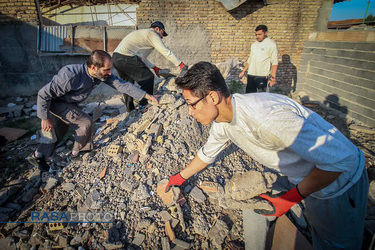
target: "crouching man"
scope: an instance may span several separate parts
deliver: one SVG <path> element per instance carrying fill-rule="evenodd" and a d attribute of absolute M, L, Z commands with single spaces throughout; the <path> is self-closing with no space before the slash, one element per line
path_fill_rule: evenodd
<path fill-rule="evenodd" d="M 93 122 L 90 116 L 81 110 L 78 104 L 82 102 L 88 97 L 95 86 L 103 82 L 116 89 L 120 92 L 129 95 L 138 100 L 146 99 L 158 103 L 156 98 L 130 83 L 122 80 L 111 74 L 112 62 L 111 56 L 107 52 L 100 50 L 94 50 L 84 64 L 76 64 L 64 66 L 52 79 L 49 83 L 44 86 L 38 93 L 37 106 L 37 115 L 41 120 L 41 129 L 45 131 L 55 131 L 57 141 L 53 144 L 39 144 L 34 156 L 28 158 L 29 162 L 36 166 L 42 171 L 47 171 L 50 169 L 45 160 L 53 154 L 55 147 L 64 136 L 70 125 L 75 130 L 76 134 L 72 152 L 71 159 L 79 159 L 79 153 L 83 151 L 88 151 L 93 149 Z"/>

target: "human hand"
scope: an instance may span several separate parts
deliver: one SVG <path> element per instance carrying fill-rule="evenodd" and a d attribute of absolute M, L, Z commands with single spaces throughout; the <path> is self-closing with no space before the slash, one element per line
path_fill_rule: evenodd
<path fill-rule="evenodd" d="M 295 187 L 284 194 L 278 197 L 271 197 L 264 194 L 258 195 L 263 198 L 267 200 L 273 205 L 274 209 L 274 213 L 272 214 L 265 214 L 265 211 L 259 210 L 254 210 L 255 212 L 260 213 L 265 216 L 274 216 L 279 217 L 286 213 L 286 212 L 290 210 L 291 207 L 298 203 L 302 201 L 305 197 L 303 197 L 298 193 L 297 186 Z"/>
<path fill-rule="evenodd" d="M 166 187 L 165 192 L 168 192 L 172 186 L 179 186 L 183 184 L 186 181 L 180 174 L 179 172 L 178 174 L 170 176 L 168 184 Z"/>
<path fill-rule="evenodd" d="M 159 74 L 159 72 L 161 69 L 155 66 L 153 67 L 155 74 L 159 77 L 160 77 Z"/>
<path fill-rule="evenodd" d="M 153 104 L 159 105 L 159 103 L 157 97 L 158 96 L 150 95 L 146 93 L 145 98 L 151 102 L 151 104 L 155 105 Z"/>
<path fill-rule="evenodd" d="M 188 68 L 187 64 L 186 66 L 182 61 L 179 66 L 180 67 L 180 71 L 185 70 L 189 69 Z"/>
<path fill-rule="evenodd" d="M 242 79 L 244 76 L 245 72 L 243 71 L 239 74 L 239 78 Z"/>
<path fill-rule="evenodd" d="M 272 88 L 276 83 L 276 77 L 271 75 L 269 77 L 269 84 Z"/>
<path fill-rule="evenodd" d="M 53 126 L 53 122 L 49 119 L 42 119 L 41 122 L 41 128 L 43 131 L 47 131 L 48 132 L 52 131 Z"/>

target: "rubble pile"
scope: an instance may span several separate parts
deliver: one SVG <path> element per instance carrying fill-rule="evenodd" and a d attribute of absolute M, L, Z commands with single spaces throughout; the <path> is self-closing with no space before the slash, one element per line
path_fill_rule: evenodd
<path fill-rule="evenodd" d="M 208 135 L 208 127 L 203 127 L 188 115 L 188 108 L 180 94 L 165 94 L 159 99 L 160 106 L 151 106 L 142 113 L 137 110 L 110 118 L 97 131 L 94 142 L 95 148 L 92 152 L 84 154 L 80 163 L 64 161 L 71 150 L 65 144 L 58 147 L 52 164 L 55 171 L 39 178 L 39 170 L 33 169 L 27 178 L 36 181 L 16 190 L 21 194 L 16 203 L 20 208 L 18 213 L 13 213 L 14 221 L 31 221 L 30 211 L 67 211 L 71 212 L 100 211 L 109 211 L 114 213 L 114 224 L 97 224 L 85 223 L 64 225 L 58 230 L 52 230 L 44 224 L 16 224 L 8 223 L 5 228 L 17 247 L 39 245 L 45 247 L 77 247 L 107 249 L 129 247 L 174 249 L 203 248 L 221 248 L 230 241 L 243 242 L 241 211 L 232 209 L 230 203 L 223 197 L 226 180 L 236 174 L 241 174 L 250 169 L 264 169 L 259 165 L 231 144 L 219 157 L 217 162 L 201 173 L 189 179 L 181 188 L 173 187 L 168 193 L 164 193 L 169 176 L 182 170 L 193 158 L 199 148 L 205 141 Z M 264 208 L 269 206 L 267 202 L 255 200 L 252 207 Z M 257 186 L 269 178 L 254 170 L 258 175 L 259 181 L 253 182 Z M 261 192 L 269 191 L 267 184 L 263 184 L 264 188 Z M 24 233 L 23 238 L 19 237 L 20 232 Z M 90 104 L 86 108 L 98 106 Z M 21 206 L 32 206 L 27 209 Z M 96 108 L 91 108 L 92 114 Z"/>
<path fill-rule="evenodd" d="M 89 103 L 84 109 L 94 117 L 96 130 L 94 144 L 94 150 L 83 155 L 80 162 L 69 162 L 67 157 L 70 153 L 73 141 L 69 138 L 60 144 L 51 160 L 51 172 L 41 175 L 38 170 L 22 162 L 24 171 L 17 175 L 11 175 L 2 178 L 3 186 L 0 191 L 0 222 L 9 222 L 1 225 L 0 249 L 56 248 L 79 249 L 152 249 L 233 249 L 233 244 L 243 248 L 242 209 L 272 209 L 267 201 L 256 198 L 261 193 L 269 192 L 277 176 L 245 154 L 232 143 L 218 156 L 217 161 L 185 182 L 181 187 L 174 187 L 166 193 L 164 191 L 170 175 L 178 173 L 191 161 L 208 136 L 209 127 L 198 124 L 188 113 L 188 108 L 181 94 L 174 89 L 174 78 L 170 78 L 160 83 L 158 89 L 165 92 L 159 99 L 160 106 L 149 106 L 142 110 L 137 109 L 129 113 L 121 109 L 122 105 L 118 98 L 102 103 Z M 357 125 L 349 124 L 317 105 L 311 105 L 311 109 L 315 110 L 327 120 L 335 125 L 353 140 L 365 153 L 371 180 L 375 177 L 374 166 L 374 144 L 372 129 Z M 114 215 L 112 223 L 13 223 L 18 221 L 31 222 L 31 211 L 110 212 Z M 22 139 L 8 144 L 2 148 L 2 154 L 19 154 L 23 156 L 35 150 L 35 143 L 29 143 L 29 139 Z M 371 202 L 366 225 L 368 231 L 375 230 L 375 216 L 374 207 Z M 370 202 L 375 200 L 375 191 L 370 191 Z M 19 116 L 15 109 L 10 109 L 14 116 Z"/>

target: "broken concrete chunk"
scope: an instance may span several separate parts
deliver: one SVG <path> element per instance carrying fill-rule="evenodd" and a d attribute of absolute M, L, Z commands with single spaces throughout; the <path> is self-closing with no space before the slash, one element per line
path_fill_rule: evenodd
<path fill-rule="evenodd" d="M 150 195 L 149 194 L 146 186 L 142 184 L 140 184 L 138 188 L 135 192 L 132 197 L 132 200 L 137 201 L 145 200 L 146 199 L 150 197 Z"/>
<path fill-rule="evenodd" d="M 171 246 L 172 244 L 172 249 L 180 250 L 184 249 L 188 249 L 190 248 L 190 244 L 181 240 L 176 238 L 176 239 L 173 240 Z"/>
<path fill-rule="evenodd" d="M 198 215 L 198 217 L 194 219 L 193 224 L 193 226 L 195 233 L 200 235 L 206 237 L 208 233 L 210 228 L 209 229 L 209 224 L 206 220 L 203 215 Z"/>
<path fill-rule="evenodd" d="M 45 188 L 48 192 L 50 190 L 57 185 L 58 181 L 57 179 L 53 178 L 49 177 L 51 178 L 48 178 Z"/>
<path fill-rule="evenodd" d="M 154 140 L 159 136 L 161 135 L 162 129 L 162 125 L 160 124 L 152 124 L 149 130 L 149 133 L 147 134 L 151 135 L 153 135 L 151 136 L 155 139 Z"/>
<path fill-rule="evenodd" d="M 170 250 L 170 246 L 169 239 L 166 237 L 162 237 L 161 240 L 162 246 L 162 250 Z"/>
<path fill-rule="evenodd" d="M 164 94 L 164 95 L 160 97 L 159 102 L 160 105 L 174 103 L 176 100 L 175 96 L 171 94 Z"/>
<path fill-rule="evenodd" d="M 190 193 L 190 196 L 195 200 L 201 203 L 202 203 L 206 200 L 206 196 L 203 194 L 202 189 L 201 191 L 198 187 L 194 186 Z"/>
<path fill-rule="evenodd" d="M 217 248 L 221 248 L 222 243 L 223 245 L 224 240 L 227 236 L 229 232 L 228 226 L 227 226 L 225 222 L 221 220 L 217 220 L 210 233 L 209 237 L 211 238 L 213 245 Z"/>
<path fill-rule="evenodd" d="M 168 211 L 162 210 L 164 211 L 159 212 L 159 216 L 161 217 L 162 221 L 168 221 L 172 220 L 172 217 Z"/>
<path fill-rule="evenodd" d="M 225 187 L 225 196 L 232 199 L 239 201 L 244 201 L 259 195 L 260 194 L 270 191 L 264 177 L 263 177 L 262 173 L 254 170 L 243 173 L 234 175 L 231 180 L 228 181 Z"/>
<path fill-rule="evenodd" d="M 145 155 L 147 155 L 148 151 L 152 144 L 152 138 L 153 137 L 149 136 L 146 141 L 146 144 L 145 142 L 142 152 L 143 157 Z"/>
<path fill-rule="evenodd" d="M 141 245 L 143 242 L 145 238 L 145 235 L 143 234 L 137 234 L 132 242 L 132 244 L 139 246 L 141 246 Z"/>
<path fill-rule="evenodd" d="M 72 183 L 64 183 L 63 185 L 62 183 L 63 190 L 67 192 L 70 192 L 74 190 L 75 189 L 75 185 Z"/>

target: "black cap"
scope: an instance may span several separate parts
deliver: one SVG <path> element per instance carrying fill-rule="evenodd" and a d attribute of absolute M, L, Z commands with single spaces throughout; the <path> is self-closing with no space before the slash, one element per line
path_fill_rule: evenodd
<path fill-rule="evenodd" d="M 158 27 L 162 29 L 164 33 L 163 36 L 165 37 L 169 35 L 166 33 L 165 28 L 162 22 L 158 21 L 156 21 L 152 23 L 150 27 L 152 28 L 154 27 Z"/>

